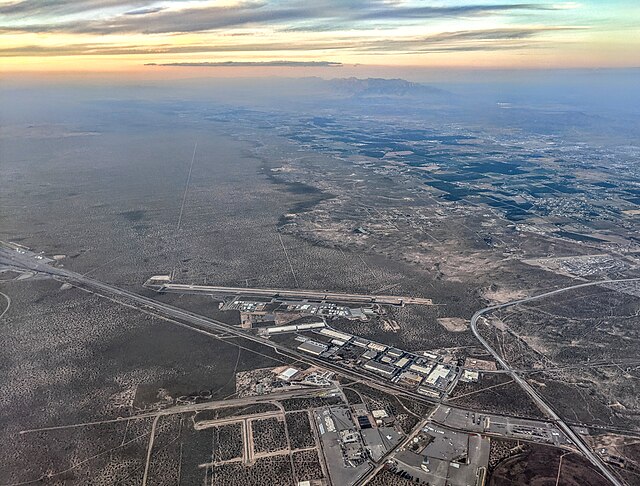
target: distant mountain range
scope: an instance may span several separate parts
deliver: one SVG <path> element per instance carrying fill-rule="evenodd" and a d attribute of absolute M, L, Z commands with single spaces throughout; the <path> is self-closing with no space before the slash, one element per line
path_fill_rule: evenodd
<path fill-rule="evenodd" d="M 403 79 L 394 79 L 372 78 L 361 79 L 353 77 L 348 78 L 338 78 L 325 81 L 327 85 L 332 91 L 336 91 L 342 94 L 355 97 L 376 97 L 381 96 L 386 97 L 390 96 L 407 97 L 430 95 L 446 96 L 452 94 L 447 91 L 418 83 L 411 82 Z"/>

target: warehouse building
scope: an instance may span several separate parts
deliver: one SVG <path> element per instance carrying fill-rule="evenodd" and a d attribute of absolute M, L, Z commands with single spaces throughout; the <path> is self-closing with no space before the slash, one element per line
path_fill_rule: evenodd
<path fill-rule="evenodd" d="M 368 360 L 372 360 L 376 358 L 378 354 L 376 351 L 372 350 L 369 349 L 362 354 L 362 358 Z"/>
<path fill-rule="evenodd" d="M 377 362 L 372 360 L 367 362 L 362 366 L 366 369 L 389 378 L 393 376 L 396 370 L 394 367 Z"/>
<path fill-rule="evenodd" d="M 379 352 L 384 352 L 387 348 L 387 346 L 377 343 L 373 342 L 369 342 L 368 347 L 370 349 L 372 349 Z"/>
<path fill-rule="evenodd" d="M 401 357 L 404 353 L 405 352 L 397 348 L 391 348 L 387 350 L 387 354 L 395 358 L 397 358 Z"/>
<path fill-rule="evenodd" d="M 345 342 L 349 341 L 352 337 L 352 335 L 336 331 L 332 329 L 326 328 L 320 329 L 320 333 Z"/>
<path fill-rule="evenodd" d="M 398 368 L 404 368 L 407 364 L 411 362 L 411 359 L 407 357 L 403 357 L 401 358 L 395 362 L 394 361 L 394 366 Z"/>
<path fill-rule="evenodd" d="M 297 349 L 308 353 L 313 355 L 318 356 L 327 350 L 329 346 L 309 340 L 301 344 Z"/>
<path fill-rule="evenodd" d="M 369 340 L 363 339 L 359 337 L 356 337 L 352 342 L 353 345 L 364 348 L 367 348 L 370 342 Z"/>
<path fill-rule="evenodd" d="M 415 364 L 414 364 L 409 367 L 409 370 L 413 371 L 413 372 L 421 374 L 426 376 L 430 374 L 433 368 L 431 365 L 423 366 Z"/>

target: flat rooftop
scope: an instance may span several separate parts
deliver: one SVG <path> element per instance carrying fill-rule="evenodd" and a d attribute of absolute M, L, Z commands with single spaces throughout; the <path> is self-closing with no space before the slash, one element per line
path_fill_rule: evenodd
<path fill-rule="evenodd" d="M 322 353 L 328 349 L 326 345 L 318 343 L 311 341 L 306 341 L 300 345 L 299 345 L 297 349 L 307 352 L 311 354 L 318 355 Z"/>

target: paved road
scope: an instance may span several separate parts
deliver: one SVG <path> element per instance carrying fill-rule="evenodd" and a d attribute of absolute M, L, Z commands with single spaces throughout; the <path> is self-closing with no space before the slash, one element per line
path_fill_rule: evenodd
<path fill-rule="evenodd" d="M 11 306 L 11 300 L 9 296 L 1 292 L 0 291 L 0 295 L 1 295 L 5 298 L 7 302 L 7 306 L 6 307 L 0 315 L 0 319 L 1 318 L 4 316 Z"/>
<path fill-rule="evenodd" d="M 112 419 L 52 426 L 20 430 L 19 435 L 50 431 L 89 426 L 133 420 L 185 413 L 222 408 L 236 407 L 252 405 L 258 403 L 272 403 L 276 405 L 281 400 L 292 398 L 304 398 L 325 396 L 330 393 L 338 391 L 334 388 L 325 388 L 321 389 L 305 389 L 287 390 L 264 395 L 254 396 L 216 401 L 182 405 L 177 405 L 165 408 Z"/>
<path fill-rule="evenodd" d="M 270 347 L 283 355 L 314 365 L 329 369 L 348 377 L 365 381 L 389 393 L 401 393 L 423 402 L 439 404 L 440 400 L 430 399 L 385 381 L 381 383 L 379 379 L 334 365 L 326 361 L 311 357 L 219 321 L 193 313 L 123 289 L 116 287 L 59 267 L 53 267 L 28 255 L 21 254 L 12 249 L 0 246 L 0 262 L 59 277 L 77 285 L 86 287 L 135 302 L 141 310 L 153 311 L 162 316 L 168 317 L 182 325 L 199 329 L 222 331 Z M 608 283 L 640 281 L 640 277 L 632 279 L 606 280 L 587 283 L 556 290 L 535 296 L 503 304 L 488 307 L 477 312 L 471 319 L 471 329 L 478 340 L 496 360 L 547 414 L 597 468 L 616 486 L 624 486 L 582 440 L 553 410 L 527 382 L 518 375 L 486 341 L 477 331 L 477 321 L 487 312 L 543 298 L 575 289 L 600 285 Z"/>
<path fill-rule="evenodd" d="M 146 486 L 150 467 L 151 462 L 157 424 L 159 420 L 160 416 L 156 416 L 153 421 L 150 433 L 149 440 L 146 457 L 144 473 L 142 481 L 142 486 Z"/>
<path fill-rule="evenodd" d="M 471 329 L 475 336 L 485 348 L 494 358 L 535 402 L 567 436 L 574 444 L 605 477 L 613 484 L 617 486 L 623 486 L 616 476 L 609 470 L 603 462 L 589 447 L 552 408 L 538 393 L 533 387 L 513 370 L 509 365 L 489 344 L 480 334 L 477 328 L 478 320 L 485 314 L 492 311 L 524 303 L 541 299 L 572 290 L 600 285 L 608 283 L 640 281 L 639 277 L 630 279 L 604 280 L 575 285 L 526 298 L 485 308 L 475 313 L 471 320 Z"/>
<path fill-rule="evenodd" d="M 159 285 L 148 284 L 148 286 L 160 292 L 193 293 L 256 296 L 278 297 L 296 299 L 313 299 L 355 303 L 372 303 L 402 306 L 407 304 L 426 305 L 433 305 L 432 300 L 424 298 L 403 296 L 369 295 L 342 293 L 308 290 L 265 289 L 257 288 L 228 287 L 167 283 Z"/>
<path fill-rule="evenodd" d="M 63 268 L 51 266 L 28 255 L 21 254 L 12 249 L 0 246 L 0 262 L 17 267 L 42 273 L 57 277 L 77 286 L 82 287 L 108 295 L 126 299 L 137 306 L 141 310 L 154 313 L 160 316 L 168 318 L 180 325 L 200 330 L 223 332 L 272 348 L 278 353 L 293 359 L 330 370 L 350 378 L 363 381 L 390 394 L 400 394 L 411 397 L 423 403 L 439 404 L 440 400 L 429 398 L 390 382 L 381 377 L 347 369 L 332 363 L 292 349 L 223 322 L 163 303 L 159 301 L 94 279 L 88 276 L 76 273 Z"/>
<path fill-rule="evenodd" d="M 203 430 L 207 428 L 217 427 L 241 422 L 249 420 L 249 421 L 273 418 L 284 418 L 284 412 L 278 409 L 277 411 L 265 412 L 254 414 L 233 416 L 220 419 L 197 421 L 193 423 L 194 430 Z"/>

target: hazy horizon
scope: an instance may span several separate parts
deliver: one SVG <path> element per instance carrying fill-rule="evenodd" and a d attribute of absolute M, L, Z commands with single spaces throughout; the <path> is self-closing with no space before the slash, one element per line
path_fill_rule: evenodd
<path fill-rule="evenodd" d="M 524 485 L 635 486 L 640 469 L 640 0 L 0 0 L 0 443 L 0 485 L 241 486 L 515 486 Z"/>
<path fill-rule="evenodd" d="M 410 0 L 402 1 L 323 0 L 310 5 L 303 1 L 250 2 L 129 0 L 40 2 L 35 0 L 0 0 L 0 34 L 3 40 L 0 56 L 4 72 L 144 72 L 149 64 L 232 64 L 236 70 L 268 73 L 276 62 L 279 69 L 328 71 L 359 66 L 380 66 L 399 69 L 412 66 L 438 68 L 500 68 L 631 67 L 640 65 L 640 4 L 632 0 L 616 0 L 605 2 L 594 0 L 551 2 L 546 0 L 516 1 L 451 0 L 444 2 Z"/>

